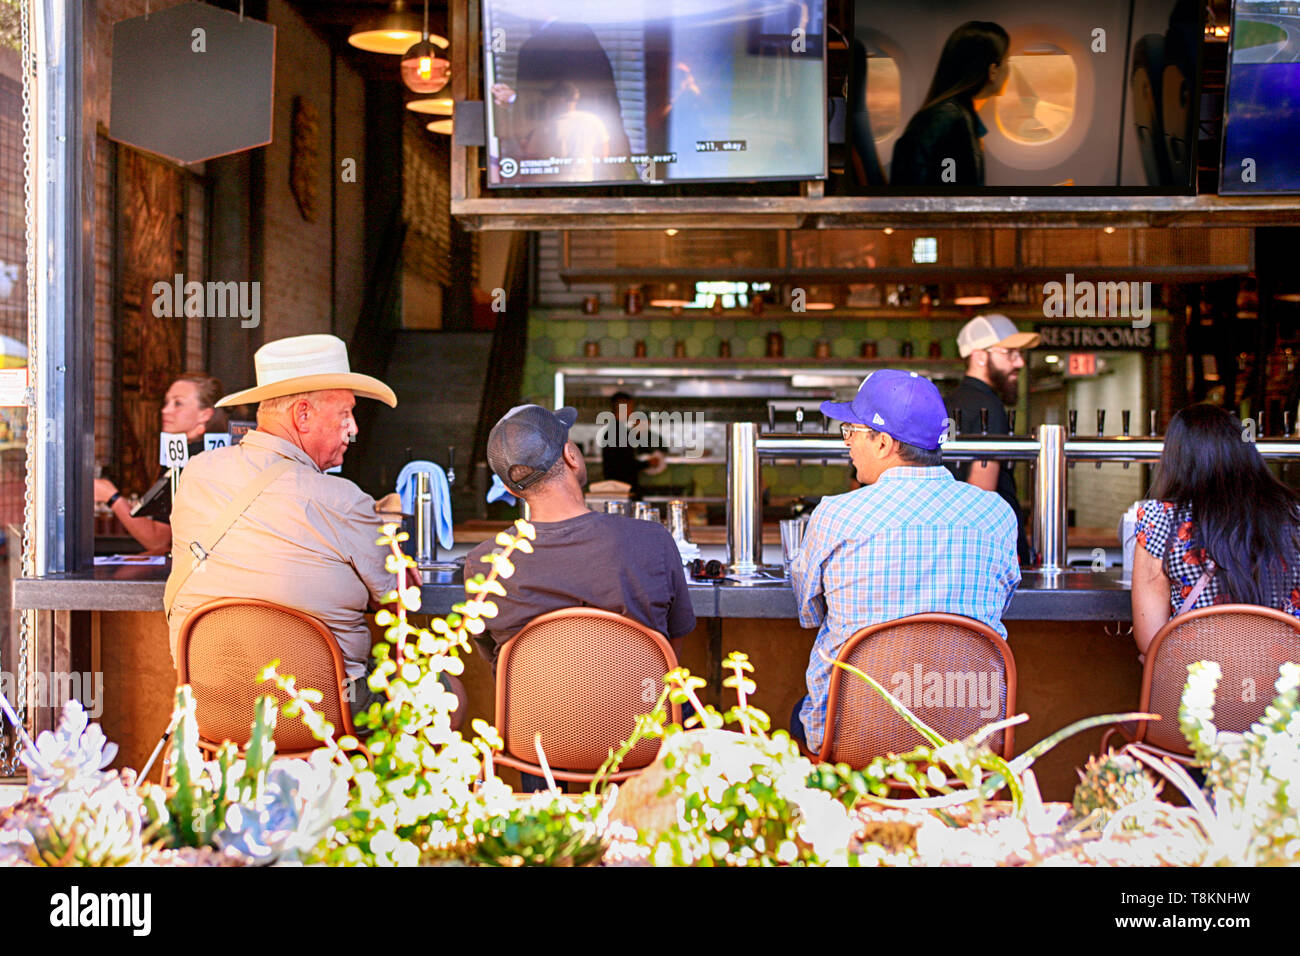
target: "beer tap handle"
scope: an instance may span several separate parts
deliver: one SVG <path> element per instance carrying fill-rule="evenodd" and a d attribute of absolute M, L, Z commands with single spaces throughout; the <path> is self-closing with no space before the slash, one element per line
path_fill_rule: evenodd
<path fill-rule="evenodd" d="M 955 418 L 956 430 L 958 435 L 964 433 L 963 414 L 961 407 L 960 408 L 955 409 L 956 420 Z"/>
<path fill-rule="evenodd" d="M 1009 430 L 1010 434 L 1014 435 L 1016 430 L 1015 421 L 1016 423 L 1016 409 L 1012 408 L 1007 410 Z"/>
<path fill-rule="evenodd" d="M 831 432 L 830 419 L 824 412 L 821 416 L 823 428 L 822 429 L 823 434 L 827 434 Z"/>
<path fill-rule="evenodd" d="M 1078 413 L 1077 409 L 1069 409 L 1068 414 L 1068 433 L 1069 437 L 1075 437 L 1077 430 L 1077 423 Z"/>
<path fill-rule="evenodd" d="M 773 405 L 769 403 L 767 409 L 769 432 L 775 432 L 775 409 Z"/>
<path fill-rule="evenodd" d="M 1290 416 L 1291 414 L 1289 410 L 1283 410 L 1284 433 L 1284 437 L 1288 438 L 1292 437 L 1292 433 L 1290 421 Z"/>
<path fill-rule="evenodd" d="M 1130 410 L 1126 409 L 1122 411 L 1122 434 L 1126 437 L 1130 437 L 1130 426 L 1131 414 Z M 1128 461 L 1122 462 L 1125 470 L 1129 468 L 1130 464 Z"/>
<path fill-rule="evenodd" d="M 456 477 L 454 467 L 454 446 L 448 446 L 448 454 L 447 458 L 448 462 L 446 473 L 447 482 L 449 486 L 453 485 Z"/>
<path fill-rule="evenodd" d="M 1155 436 L 1157 433 L 1157 421 L 1156 416 L 1157 414 L 1155 409 L 1149 409 L 1149 436 Z"/>
<path fill-rule="evenodd" d="M 980 412 L 980 427 L 982 435 L 988 435 L 988 409 L 985 407 L 981 407 Z"/>
<path fill-rule="evenodd" d="M 1265 408 L 1261 408 L 1258 414 L 1258 435 L 1261 439 L 1268 434 L 1267 429 L 1267 412 Z"/>
<path fill-rule="evenodd" d="M 1103 437 L 1104 433 L 1105 417 L 1106 412 L 1102 409 L 1097 410 L 1097 431 L 1098 437 Z M 1096 464 L 1096 469 L 1100 470 L 1103 462 L 1099 461 Z"/>
<path fill-rule="evenodd" d="M 802 434 L 804 421 L 804 410 L 802 406 L 796 407 L 795 415 L 796 433 Z"/>

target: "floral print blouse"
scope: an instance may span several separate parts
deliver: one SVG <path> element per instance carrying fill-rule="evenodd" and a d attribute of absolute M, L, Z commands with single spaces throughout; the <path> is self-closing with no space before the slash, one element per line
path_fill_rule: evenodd
<path fill-rule="evenodd" d="M 1213 570 L 1214 564 L 1197 542 L 1189 506 L 1178 508 L 1171 502 L 1149 499 L 1138 503 L 1135 528 L 1137 544 L 1158 560 L 1163 561 L 1167 548 L 1169 552 L 1170 594 L 1171 613 L 1176 613 L 1205 570 Z M 1213 576 L 1193 604 L 1192 609 L 1227 602 L 1217 581 Z M 1300 587 L 1293 587 L 1280 610 L 1300 617 Z"/>

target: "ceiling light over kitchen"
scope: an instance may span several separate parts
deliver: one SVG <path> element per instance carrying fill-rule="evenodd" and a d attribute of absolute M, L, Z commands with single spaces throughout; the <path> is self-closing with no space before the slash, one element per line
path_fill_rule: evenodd
<path fill-rule="evenodd" d="M 381 14 L 364 19 L 356 25 L 348 39 L 349 45 L 370 52 L 401 55 L 422 39 L 421 21 L 414 13 L 408 10 L 404 0 L 395 0 L 388 10 Z M 449 41 L 438 35 L 429 35 L 431 42 L 444 49 L 449 46 Z"/>

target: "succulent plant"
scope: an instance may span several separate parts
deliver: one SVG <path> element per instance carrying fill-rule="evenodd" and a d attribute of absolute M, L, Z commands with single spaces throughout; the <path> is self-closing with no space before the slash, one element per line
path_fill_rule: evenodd
<path fill-rule="evenodd" d="M 98 724 L 89 724 L 84 709 L 77 699 L 66 702 L 57 730 L 41 732 L 35 740 L 35 748 L 26 748 L 19 757 L 28 769 L 28 794 L 32 796 L 47 795 L 66 790 L 92 791 L 103 785 L 110 775 L 103 771 L 116 757 L 117 745 L 108 742 Z"/>
<path fill-rule="evenodd" d="M 323 753 L 310 761 L 283 761 L 267 774 L 264 786 L 253 801 L 233 804 L 226 810 L 223 827 L 212 835 L 214 844 L 228 856 L 235 856 L 245 863 L 295 862 L 319 843 L 344 811 L 348 798 L 348 776 Z"/>
<path fill-rule="evenodd" d="M 506 812 L 474 822 L 473 829 L 478 838 L 469 853 L 470 862 L 491 866 L 594 866 L 602 860 L 608 845 L 605 837 L 613 795 L 618 788 L 612 788 L 603 803 L 593 794 L 589 793 L 572 801 L 562 795 L 540 794 Z"/>
<path fill-rule="evenodd" d="M 66 790 L 37 797 L 26 813 L 26 826 L 32 842 L 25 847 L 31 863 L 42 866 L 123 866 L 139 863 L 153 849 L 149 842 L 155 828 L 144 826 L 140 795 L 115 774 L 113 779 L 90 790 Z"/>
<path fill-rule="evenodd" d="M 1079 772 L 1080 781 L 1074 792 L 1072 803 L 1076 816 L 1086 819 L 1088 828 L 1102 830 L 1117 811 L 1132 805 L 1156 800 L 1162 785 L 1155 781 L 1140 761 L 1126 753 L 1121 752 L 1092 757 Z M 1125 820 L 1125 828 L 1138 829 L 1144 825 L 1140 815 L 1132 815 Z"/>

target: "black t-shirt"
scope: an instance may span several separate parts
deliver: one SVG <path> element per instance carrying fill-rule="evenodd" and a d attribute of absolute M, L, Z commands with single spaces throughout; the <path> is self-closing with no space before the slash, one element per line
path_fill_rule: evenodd
<path fill-rule="evenodd" d="M 988 409 L 988 435 L 1009 435 L 1011 431 L 1009 418 L 1001 398 L 985 382 L 970 376 L 965 376 L 959 386 L 947 400 L 949 416 L 959 422 L 961 436 L 979 437 L 981 430 L 981 409 Z M 1014 462 L 999 461 L 996 491 L 1011 507 L 1017 519 L 1018 529 L 1017 551 L 1022 564 L 1030 564 L 1031 558 L 1025 528 L 1025 518 L 1017 498 L 1014 474 Z M 959 480 L 968 481 L 972 462 L 950 463 L 949 468 Z"/>
<path fill-rule="evenodd" d="M 590 512 L 561 522 L 532 522 L 536 532 L 533 554 L 514 554 L 515 573 L 501 582 L 507 596 L 494 598 L 499 614 L 490 620 L 489 642 L 478 641 L 493 662 L 501 645 L 538 614 L 573 606 L 587 606 L 617 612 L 652 628 L 672 640 L 694 629 L 695 621 L 679 551 L 667 529 L 655 522 L 602 513 Z M 467 555 L 465 570 L 467 576 L 491 571 L 479 558 L 496 549 L 494 541 L 485 541 Z"/>
<path fill-rule="evenodd" d="M 629 429 L 615 425 L 601 436 L 602 474 L 604 480 L 618 480 L 629 485 L 633 494 L 639 494 L 641 490 L 640 475 L 649 463 L 639 460 L 636 456 L 658 451 L 666 454 L 668 450 L 657 431 L 646 429 Z"/>

